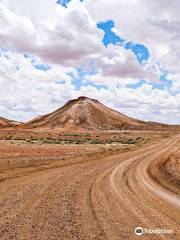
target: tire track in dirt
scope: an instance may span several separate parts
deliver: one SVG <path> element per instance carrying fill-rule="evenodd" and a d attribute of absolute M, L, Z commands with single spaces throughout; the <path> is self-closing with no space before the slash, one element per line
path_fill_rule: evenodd
<path fill-rule="evenodd" d="M 169 191 L 165 190 L 151 179 L 147 172 L 147 168 L 155 159 L 164 155 L 165 153 L 173 151 L 173 146 L 177 143 L 178 139 L 176 136 L 175 139 L 168 140 L 167 142 L 165 141 L 159 145 L 157 144 L 154 150 L 148 152 L 144 154 L 137 157 L 132 158 L 125 162 L 119 164 L 119 166 L 114 169 L 111 175 L 110 180 L 112 187 L 125 206 L 127 211 L 131 211 L 133 220 L 133 215 L 136 215 L 141 221 L 141 226 L 148 228 L 152 227 L 157 228 L 157 227 L 162 228 L 167 227 L 167 229 L 173 229 L 176 234 L 170 236 L 164 235 L 157 235 L 160 237 L 163 239 L 178 239 L 179 235 L 178 229 L 179 223 L 177 215 L 175 219 L 173 217 L 169 217 L 166 213 L 162 212 L 162 209 L 157 207 L 165 205 L 169 212 L 171 216 L 175 209 L 169 204 L 169 200 L 175 204 L 176 211 L 180 211 L 179 210 L 180 197 L 176 195 Z M 154 199 L 156 199 L 156 203 L 154 206 Z M 127 193 L 129 188 L 129 194 Z M 119 182 L 119 185 L 116 183 Z"/>

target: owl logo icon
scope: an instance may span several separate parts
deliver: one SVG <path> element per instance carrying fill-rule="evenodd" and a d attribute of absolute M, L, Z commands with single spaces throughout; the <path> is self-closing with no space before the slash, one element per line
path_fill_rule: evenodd
<path fill-rule="evenodd" d="M 135 230 L 135 234 L 139 236 L 143 235 L 143 229 L 141 227 L 137 227 Z"/>

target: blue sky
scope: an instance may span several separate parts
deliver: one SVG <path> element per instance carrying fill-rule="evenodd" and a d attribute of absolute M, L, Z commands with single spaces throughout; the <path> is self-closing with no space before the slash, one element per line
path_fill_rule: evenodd
<path fill-rule="evenodd" d="M 137 60 L 141 65 L 146 64 L 148 60 L 150 57 L 150 53 L 148 47 L 147 47 L 141 43 L 134 43 L 128 40 L 126 40 L 120 36 L 114 31 L 115 27 L 115 24 L 113 20 L 107 20 L 109 21 L 97 23 L 97 27 L 102 30 L 104 31 L 104 36 L 102 42 L 106 48 L 109 44 L 121 46 L 128 50 L 132 51 L 135 56 L 136 56 Z M 170 93 L 171 91 L 172 81 L 168 79 L 167 80 L 167 75 L 168 71 L 163 71 L 163 69 L 160 69 L 160 72 L 159 81 L 156 83 L 150 83 L 151 86 L 152 84 L 153 89 L 157 89 L 162 90 L 167 89 Z M 147 84 L 145 80 L 144 79 L 140 79 L 136 84 L 128 84 L 127 87 L 130 88 L 136 89 L 142 86 L 144 85 L 142 84 Z M 160 68 L 159 65 L 157 66 Z"/>
<path fill-rule="evenodd" d="M 104 36 L 102 40 L 103 45 L 107 48 L 109 44 L 110 45 L 115 45 L 123 47 L 124 49 L 132 51 L 140 65 L 146 64 L 150 56 L 150 53 L 148 48 L 141 43 L 135 43 L 128 40 L 126 40 L 117 34 L 114 29 L 115 29 L 115 24 L 113 20 L 108 20 L 106 21 L 97 23 L 97 28 L 101 29 L 104 33 Z M 94 83 L 86 81 L 84 79 L 87 75 L 91 75 L 95 74 L 95 73 L 83 71 L 83 69 L 78 68 L 80 69 L 77 69 L 78 74 L 78 78 L 73 78 L 73 75 L 71 76 L 76 87 L 79 90 L 82 85 L 91 85 L 95 86 L 99 88 L 102 87 L 106 88 L 106 86 L 102 84 L 101 85 Z M 150 85 L 152 85 L 154 90 L 155 89 L 164 90 L 165 88 L 169 90 L 172 84 L 171 80 L 166 79 L 168 73 L 164 73 L 162 69 L 159 78 L 159 82 L 157 83 L 150 83 Z M 135 89 L 142 86 L 142 85 L 146 83 L 146 80 L 142 79 L 141 79 L 135 84 L 127 84 L 127 87 Z M 71 1 L 62 1 L 60 4 L 67 7 L 67 3 Z M 118 50 L 121 51 L 121 49 Z"/>
<path fill-rule="evenodd" d="M 147 47 L 141 43 L 135 43 L 130 40 L 125 39 L 115 32 L 115 22 L 112 20 L 108 20 L 106 21 L 97 23 L 97 28 L 101 29 L 104 32 L 104 36 L 102 40 L 103 45 L 107 48 L 109 44 L 110 45 L 115 45 L 123 47 L 124 49 L 132 51 L 140 65 L 146 64 L 150 56 L 150 53 L 148 47 Z M 164 90 L 166 88 L 169 90 L 171 86 L 172 82 L 171 80 L 167 80 L 166 78 L 167 74 L 162 71 L 159 77 L 159 82 L 157 83 L 153 83 L 149 84 L 152 85 L 154 89 Z M 94 73 L 88 72 L 83 71 L 83 69 L 77 69 L 78 74 L 78 78 L 73 79 L 72 75 L 73 82 L 78 90 L 81 86 L 85 84 L 86 86 L 89 82 L 83 80 L 88 74 L 91 75 L 95 74 Z M 141 87 L 141 86 L 147 82 L 143 79 L 141 79 L 135 84 L 128 84 L 127 87 L 132 88 L 136 88 Z M 68 2 L 69 4 L 70 0 L 59 0 L 58 3 L 64 7 L 68 7 Z M 102 84 L 102 88 L 106 86 Z M 91 81 L 89 84 L 92 85 Z M 93 86 L 95 85 L 97 84 L 93 84 Z"/>
<path fill-rule="evenodd" d="M 68 7 L 68 3 L 72 2 L 70 1 L 72 0 L 59 0 L 56 2 L 66 8 Z M 83 2 L 83 0 L 79 0 L 82 2 Z"/>
<path fill-rule="evenodd" d="M 104 33 L 103 43 L 106 47 L 110 44 L 123 46 L 126 49 L 130 49 L 135 55 L 139 63 L 142 64 L 148 60 L 150 54 L 148 48 L 143 45 L 144 44 L 138 43 L 134 43 L 130 41 L 128 41 L 124 39 L 114 32 L 113 29 L 115 28 L 115 24 L 113 20 L 107 20 L 109 21 L 97 23 L 97 27 L 103 30 L 105 34 Z"/>
<path fill-rule="evenodd" d="M 11 1 L 3 0 L 0 3 L 0 106 L 0 116 L 24 121 L 36 116 L 44 114 L 56 109 L 70 99 L 83 95 L 98 99 L 105 104 L 122 112 L 127 115 L 146 120 L 174 123 L 179 122 L 180 94 L 180 68 L 177 64 L 180 55 L 179 38 L 180 34 L 176 26 L 179 21 L 179 16 L 174 7 L 167 4 L 162 5 L 159 0 L 151 3 L 139 0 L 134 8 L 134 1 L 114 0 L 107 2 L 101 0 L 94 2 L 90 0 L 85 1 L 79 0 L 43 0 L 27 2 L 22 2 L 20 9 L 18 5 L 18 0 Z M 43 6 L 43 11 L 39 12 L 39 7 Z M 179 117 L 173 118 L 174 114 Z M 162 11 L 168 13 L 163 15 Z M 151 15 L 151 19 L 146 17 Z"/>

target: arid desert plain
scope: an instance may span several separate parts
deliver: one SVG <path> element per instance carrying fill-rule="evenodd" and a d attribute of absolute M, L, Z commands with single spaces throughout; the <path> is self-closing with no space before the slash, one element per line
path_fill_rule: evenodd
<path fill-rule="evenodd" d="M 52 113 L 24 124 L 1 119 L 0 138 L 0 240 L 16 239 L 25 240 L 84 240 L 88 239 L 105 240 L 146 239 L 150 240 L 165 239 L 180 239 L 180 156 L 180 130 L 178 126 L 165 125 L 140 121 L 128 117 L 106 107 L 96 100 L 83 97 L 67 102 L 63 107 Z M 171 233 L 147 234 L 140 236 L 136 235 L 134 230 L 138 227 L 145 229 L 164 229 L 171 230 Z"/>

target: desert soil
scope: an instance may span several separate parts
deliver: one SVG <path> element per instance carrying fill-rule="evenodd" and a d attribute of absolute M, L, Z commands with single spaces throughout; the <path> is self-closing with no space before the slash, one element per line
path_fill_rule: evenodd
<path fill-rule="evenodd" d="M 22 240 L 107 240 L 146 239 L 150 240 L 165 239 L 180 239 L 180 200 L 179 175 L 180 137 L 176 135 L 136 148 L 129 152 L 114 145 L 65 145 L 61 146 L 57 145 L 43 144 L 14 143 L 1 140 L 0 145 L 0 240 L 6 240 L 15 239 Z M 174 231 L 170 234 L 145 234 L 141 237 L 135 236 L 134 229 L 139 226 L 148 229 L 165 228 Z"/>

